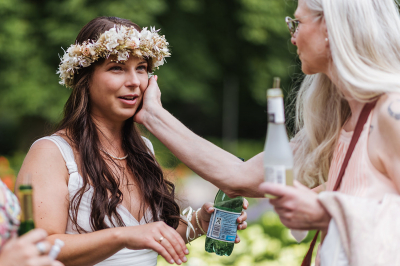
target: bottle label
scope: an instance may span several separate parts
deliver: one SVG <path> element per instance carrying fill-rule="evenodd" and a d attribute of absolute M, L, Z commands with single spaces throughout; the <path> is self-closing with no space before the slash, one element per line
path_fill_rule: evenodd
<path fill-rule="evenodd" d="M 211 216 L 209 225 L 207 233 L 207 237 L 221 241 L 226 242 L 234 243 L 236 238 L 237 228 L 238 223 L 237 222 L 237 218 L 242 214 L 240 213 L 231 212 L 219 209 L 214 206 L 214 211 Z"/>
<path fill-rule="evenodd" d="M 280 184 L 285 185 L 286 183 L 286 170 L 285 166 L 281 165 L 274 165 L 272 166 L 266 166 L 265 169 L 265 181 L 267 182 Z"/>
<path fill-rule="evenodd" d="M 267 103 L 268 109 L 268 118 L 269 122 L 274 123 L 280 124 L 285 122 L 285 119 L 283 105 L 284 105 L 282 97 L 268 97 Z"/>

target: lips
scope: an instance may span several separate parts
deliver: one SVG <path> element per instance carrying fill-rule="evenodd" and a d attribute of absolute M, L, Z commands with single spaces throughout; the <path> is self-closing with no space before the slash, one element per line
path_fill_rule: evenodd
<path fill-rule="evenodd" d="M 134 95 L 127 95 L 119 96 L 118 98 L 124 103 L 129 105 L 133 105 L 137 103 L 136 102 L 139 96 L 136 94 L 132 94 Z"/>
<path fill-rule="evenodd" d="M 131 100 L 131 101 L 139 97 L 137 95 L 133 95 L 131 96 L 122 96 L 118 97 L 118 98 L 126 100 Z"/>

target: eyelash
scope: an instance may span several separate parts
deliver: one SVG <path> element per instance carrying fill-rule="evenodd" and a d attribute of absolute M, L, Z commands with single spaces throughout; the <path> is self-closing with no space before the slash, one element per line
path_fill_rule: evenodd
<path fill-rule="evenodd" d="M 109 69 L 111 70 L 122 70 L 122 67 L 120 66 L 114 66 Z M 143 65 L 137 67 L 139 68 L 137 69 L 142 70 L 146 70 L 147 72 L 147 66 Z"/>
<path fill-rule="evenodd" d="M 120 70 L 123 68 L 119 66 L 114 66 L 109 69 L 111 70 Z"/>

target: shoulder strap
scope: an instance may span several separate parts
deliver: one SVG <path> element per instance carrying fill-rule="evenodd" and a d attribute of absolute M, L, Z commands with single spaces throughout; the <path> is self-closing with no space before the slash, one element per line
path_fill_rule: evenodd
<path fill-rule="evenodd" d="M 68 142 L 63 138 L 61 136 L 55 135 L 51 135 L 53 136 L 44 137 L 36 141 L 35 142 L 35 143 L 40 140 L 45 139 L 49 140 L 56 144 L 60 151 L 66 163 L 66 166 L 68 170 L 70 175 L 78 171 L 76 163 L 74 158 L 74 154 L 72 149 Z"/>
<path fill-rule="evenodd" d="M 340 187 L 346 169 L 352 154 L 366 122 L 372 109 L 376 106 L 377 100 L 376 101 L 365 104 L 359 117 L 349 146 L 344 160 L 339 173 L 338 178 L 335 184 L 333 191 L 337 191 Z M 302 266 L 310 266 L 311 264 L 313 250 L 318 237 L 320 231 L 318 230 L 315 235 L 310 245 L 310 247 L 301 265 Z"/>

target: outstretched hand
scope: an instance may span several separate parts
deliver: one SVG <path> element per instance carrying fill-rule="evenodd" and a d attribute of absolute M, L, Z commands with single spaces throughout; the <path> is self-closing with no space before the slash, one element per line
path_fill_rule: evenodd
<path fill-rule="evenodd" d="M 291 229 L 308 230 L 312 230 L 316 229 L 324 231 L 328 228 L 331 217 L 329 214 L 319 201 L 316 193 L 303 185 L 296 180 L 293 187 L 277 184 L 265 182 L 260 185 L 260 190 L 269 195 L 275 196 L 276 198 L 270 200 L 270 202 L 279 216 L 282 223 L 286 226 Z"/>
<path fill-rule="evenodd" d="M 19 266 L 26 266 L 30 265 L 35 266 L 63 266 L 63 264 L 50 258 L 48 254 L 52 245 L 46 240 L 47 235 L 46 231 L 42 229 L 36 229 L 29 232 L 18 238 L 15 237 L 9 240 L 2 248 L 0 255 L 0 265 Z M 42 252 L 38 247 L 38 242 L 42 247 Z"/>
<path fill-rule="evenodd" d="M 158 86 L 157 82 L 158 76 L 152 76 L 149 80 L 148 86 L 144 92 L 144 93 L 141 106 L 137 111 L 134 117 L 134 121 L 143 125 L 149 115 L 151 116 L 154 112 L 156 108 L 162 108 L 161 97 L 161 92 Z"/>
<path fill-rule="evenodd" d="M 200 223 L 204 231 L 207 232 L 211 216 L 211 215 L 214 211 L 213 204 L 208 202 L 204 204 L 199 212 L 199 217 Z M 238 225 L 237 229 L 239 230 L 243 230 L 247 228 L 247 221 L 246 223 L 247 217 L 247 213 L 243 210 L 241 214 L 237 219 Z M 247 210 L 249 204 L 247 200 L 245 199 L 244 198 L 243 205 L 243 209 Z M 238 235 L 236 235 L 235 243 L 239 243 L 240 239 Z"/>

